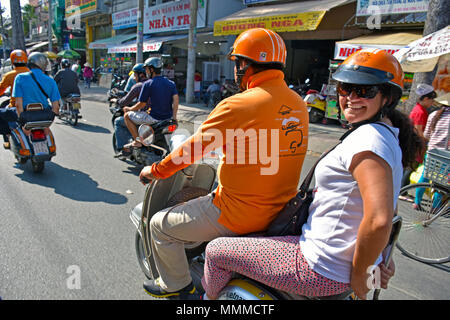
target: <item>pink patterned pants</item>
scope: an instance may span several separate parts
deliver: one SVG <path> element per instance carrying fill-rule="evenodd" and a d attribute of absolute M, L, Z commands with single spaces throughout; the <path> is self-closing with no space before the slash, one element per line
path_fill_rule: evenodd
<path fill-rule="evenodd" d="M 244 237 L 228 237 L 218 238 L 210 242 L 206 249 L 205 271 L 202 284 L 209 298 L 216 298 L 220 292 L 232 278 L 233 271 L 280 290 L 301 295 L 312 296 L 325 296 L 338 294 L 350 289 L 349 284 L 328 279 L 312 270 L 304 258 L 300 249 L 299 236 L 288 236 L 284 237 L 262 237 L 258 238 Z"/>

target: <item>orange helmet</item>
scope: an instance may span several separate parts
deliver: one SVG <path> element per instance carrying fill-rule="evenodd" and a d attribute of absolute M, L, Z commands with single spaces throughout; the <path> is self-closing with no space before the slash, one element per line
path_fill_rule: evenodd
<path fill-rule="evenodd" d="M 26 64 L 27 62 L 27 57 L 26 53 L 22 50 L 18 49 L 14 50 L 13 50 L 10 55 L 10 59 L 12 64 Z"/>
<path fill-rule="evenodd" d="M 404 74 L 400 64 L 394 56 L 380 49 L 363 49 L 352 54 L 343 62 L 332 76 L 335 80 L 346 83 L 369 85 L 381 84 L 386 83 L 390 84 L 402 91 L 403 87 Z"/>
<path fill-rule="evenodd" d="M 238 36 L 229 54 L 229 59 L 234 60 L 238 57 L 242 57 L 250 60 L 253 62 L 263 64 L 275 63 L 279 64 L 283 67 L 285 66 L 287 53 L 286 46 L 282 38 L 275 32 L 271 30 L 262 28 L 254 28 L 245 31 Z"/>

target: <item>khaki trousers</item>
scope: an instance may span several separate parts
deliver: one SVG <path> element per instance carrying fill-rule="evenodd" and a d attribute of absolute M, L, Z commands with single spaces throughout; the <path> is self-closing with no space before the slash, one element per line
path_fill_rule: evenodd
<path fill-rule="evenodd" d="M 212 202 L 215 195 L 209 194 L 158 212 L 152 218 L 150 222 L 151 242 L 152 252 L 156 267 L 160 275 L 160 279 L 159 283 L 162 288 L 169 292 L 177 291 L 189 285 L 192 280 L 189 269 L 189 265 L 185 253 L 184 245 L 187 244 L 200 241 L 209 241 L 222 236 L 236 236 L 237 234 L 231 231 L 219 223 L 220 210 Z"/>

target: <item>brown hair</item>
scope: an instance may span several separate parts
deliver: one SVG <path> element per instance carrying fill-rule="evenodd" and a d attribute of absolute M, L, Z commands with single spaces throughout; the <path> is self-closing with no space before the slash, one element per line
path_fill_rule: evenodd
<path fill-rule="evenodd" d="M 410 168 L 414 170 L 417 168 L 418 164 L 416 159 L 419 154 L 422 154 L 426 146 L 425 141 L 422 137 L 418 135 L 409 117 L 395 108 L 399 101 L 401 96 L 401 91 L 388 84 L 384 84 L 381 91 L 383 96 L 391 99 L 390 107 L 386 114 L 393 124 L 393 126 L 399 129 L 399 142 L 402 153 L 402 163 L 404 168 Z"/>

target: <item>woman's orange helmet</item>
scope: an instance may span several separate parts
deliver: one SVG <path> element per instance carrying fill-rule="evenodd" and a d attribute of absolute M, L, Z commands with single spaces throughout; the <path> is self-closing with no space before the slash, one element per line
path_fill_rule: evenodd
<path fill-rule="evenodd" d="M 26 53 L 22 50 L 18 49 L 14 50 L 13 50 L 10 55 L 10 59 L 12 64 L 26 64 L 27 62 L 27 57 Z"/>
<path fill-rule="evenodd" d="M 388 83 L 401 90 L 403 89 L 404 74 L 400 64 L 394 56 L 380 49 L 363 49 L 352 54 L 343 62 L 332 76 L 335 80 L 346 83 L 369 85 Z"/>
<path fill-rule="evenodd" d="M 229 54 L 229 59 L 234 60 L 238 57 L 242 57 L 250 60 L 255 63 L 264 64 L 275 63 L 285 66 L 287 53 L 286 46 L 282 38 L 274 31 L 263 28 L 254 28 L 245 31 L 238 36 Z"/>

